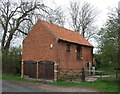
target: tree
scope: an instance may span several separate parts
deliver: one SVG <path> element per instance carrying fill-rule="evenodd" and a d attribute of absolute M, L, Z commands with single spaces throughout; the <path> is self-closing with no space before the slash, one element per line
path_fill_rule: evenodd
<path fill-rule="evenodd" d="M 117 61 L 119 57 L 118 54 L 118 49 L 117 49 L 119 45 L 118 44 L 119 40 L 118 42 L 118 31 L 120 31 L 119 27 L 118 18 L 119 20 L 118 15 L 118 11 L 117 9 L 113 12 L 112 12 L 108 15 L 108 19 L 104 27 L 102 28 L 101 29 L 98 34 L 99 38 L 99 46 L 98 57 L 101 62 L 103 65 L 104 66 L 109 66 L 116 67 L 118 61 Z"/>
<path fill-rule="evenodd" d="M 48 11 L 48 13 L 44 19 L 49 22 L 55 24 L 59 26 L 64 27 L 65 22 L 65 18 L 64 13 L 60 7 L 55 8 L 57 9 L 52 9 Z"/>
<path fill-rule="evenodd" d="M 19 2 L 12 2 L 6 1 L 8 2 L 2 1 L 1 0 L 0 13 L 0 22 L 2 26 L 3 32 L 1 45 L 2 47 L 2 52 L 4 52 L 4 51 L 9 49 L 10 45 L 11 42 L 15 35 L 16 36 L 18 37 L 21 33 L 25 35 L 27 35 L 28 31 L 29 31 L 31 26 L 35 21 L 36 20 L 32 18 L 34 18 L 40 16 L 38 17 L 42 16 L 42 13 L 41 12 L 47 13 L 47 7 L 43 4 L 39 2 L 34 2 L 34 1 L 30 3 L 28 2 L 22 2 L 22 1 L 18 3 Z"/>
<path fill-rule="evenodd" d="M 93 8 L 90 4 L 85 2 L 81 7 L 80 4 L 77 2 L 70 2 L 70 13 L 72 21 L 71 28 L 72 26 L 73 30 L 77 31 L 75 32 L 80 32 L 81 35 L 88 40 L 91 36 L 95 34 L 96 33 L 91 31 L 96 31 L 91 28 L 94 28 L 95 29 L 93 25 L 93 22 L 96 16 L 95 12 L 95 8 L 94 10 Z"/>

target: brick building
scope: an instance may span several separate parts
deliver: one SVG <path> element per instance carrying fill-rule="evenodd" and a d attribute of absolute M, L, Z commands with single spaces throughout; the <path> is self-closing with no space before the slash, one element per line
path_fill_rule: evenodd
<path fill-rule="evenodd" d="M 78 33 L 64 28 L 58 26 L 47 22 L 46 21 L 38 20 L 36 24 L 33 27 L 31 31 L 32 32 L 29 32 L 27 37 L 25 38 L 23 42 L 22 61 L 22 68 L 21 72 L 22 77 L 27 76 L 33 78 L 40 79 L 57 80 L 58 74 L 58 68 L 73 69 L 89 68 L 92 66 L 93 58 L 93 46 Z"/>

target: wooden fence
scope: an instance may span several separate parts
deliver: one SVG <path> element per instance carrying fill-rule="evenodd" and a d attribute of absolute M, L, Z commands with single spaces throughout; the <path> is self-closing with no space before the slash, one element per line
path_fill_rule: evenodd
<path fill-rule="evenodd" d="M 77 79 L 81 80 L 82 76 L 82 70 L 80 69 L 73 69 L 63 68 L 59 68 L 58 77 L 58 79 L 63 80 L 70 80 L 71 81 Z"/>

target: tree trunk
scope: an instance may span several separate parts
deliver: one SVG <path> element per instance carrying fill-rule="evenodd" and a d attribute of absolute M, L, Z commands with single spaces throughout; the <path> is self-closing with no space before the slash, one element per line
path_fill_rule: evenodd
<path fill-rule="evenodd" d="M 3 52 L 6 51 L 8 51 L 10 46 L 10 43 L 13 37 L 13 35 L 15 31 L 14 29 L 10 29 L 12 30 L 9 32 L 11 32 L 8 38 L 6 43 L 3 48 Z"/>
<path fill-rule="evenodd" d="M 82 28 L 82 35 L 84 39 L 85 37 L 85 30 L 86 29 Z"/>

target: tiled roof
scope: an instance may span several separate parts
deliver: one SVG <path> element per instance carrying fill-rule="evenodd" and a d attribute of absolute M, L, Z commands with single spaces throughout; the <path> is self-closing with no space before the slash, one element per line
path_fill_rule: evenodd
<path fill-rule="evenodd" d="M 51 31 L 52 31 L 55 36 L 60 39 L 66 41 L 79 44 L 94 47 L 85 39 L 77 32 L 72 31 L 62 27 L 60 27 L 56 25 L 50 23 L 42 20 L 38 20 L 38 23 L 41 23 L 47 28 Z"/>

